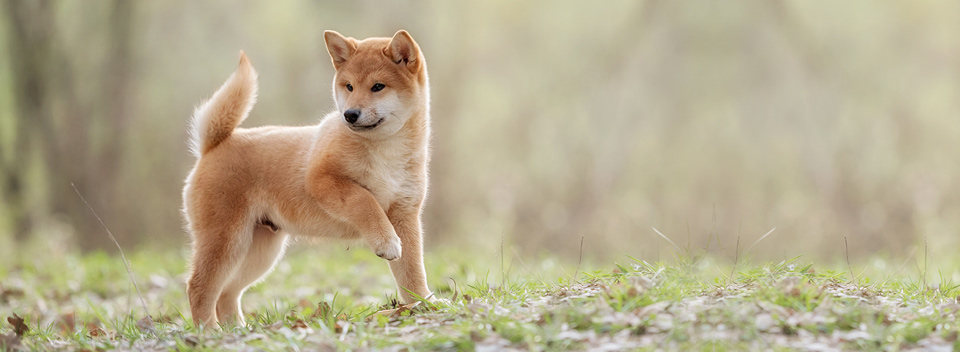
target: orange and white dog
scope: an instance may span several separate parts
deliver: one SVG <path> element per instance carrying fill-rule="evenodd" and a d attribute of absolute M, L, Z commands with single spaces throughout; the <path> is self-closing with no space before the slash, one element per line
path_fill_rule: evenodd
<path fill-rule="evenodd" d="M 198 160 L 185 182 L 183 210 L 193 239 L 193 253 L 187 290 L 194 322 L 207 326 L 233 322 L 244 324 L 240 303 L 243 292 L 270 272 L 283 253 L 289 236 L 314 236 L 364 240 L 375 253 L 388 261 L 404 304 L 433 296 L 428 288 L 422 258 L 421 213 L 427 190 L 430 127 L 427 65 L 416 41 L 403 29 L 390 38 L 356 40 L 328 30 L 323 35 L 335 70 L 333 93 L 338 109 L 313 126 L 238 128 L 253 107 L 257 93 L 257 75 L 248 58 L 241 52 L 239 68 L 210 99 L 197 108 L 192 118 L 192 148 Z"/>

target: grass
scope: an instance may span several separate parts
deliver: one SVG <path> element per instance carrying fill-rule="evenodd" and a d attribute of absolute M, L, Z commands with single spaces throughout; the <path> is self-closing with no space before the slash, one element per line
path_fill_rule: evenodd
<path fill-rule="evenodd" d="M 248 326 L 201 331 L 192 325 L 183 289 L 185 258 L 180 252 L 139 252 L 128 255 L 153 321 L 142 321 L 145 315 L 122 263 L 116 257 L 105 255 L 51 255 L 0 268 L 0 317 L 22 316 L 28 331 L 18 338 L 11 321 L 0 326 L 0 343 L 36 350 L 56 349 L 211 350 L 250 348 L 269 350 L 343 350 L 354 349 L 397 350 L 625 350 L 779 350 L 836 348 L 862 350 L 959 349 L 957 316 L 960 287 L 943 274 L 934 285 L 919 276 L 875 279 L 865 274 L 854 279 L 850 270 L 833 271 L 796 258 L 775 263 L 724 265 L 706 257 L 679 256 L 671 263 L 653 263 L 628 257 L 599 267 L 606 269 L 573 273 L 580 263 L 560 263 L 552 257 L 513 259 L 502 270 L 500 258 L 482 257 L 451 250 L 432 250 L 427 259 L 430 284 L 446 302 L 399 309 L 392 315 L 376 315 L 376 311 L 397 308 L 392 279 L 384 263 L 363 248 L 344 251 L 342 246 L 325 249 L 310 248 L 293 251 L 278 267 L 274 274 L 243 296 Z"/>

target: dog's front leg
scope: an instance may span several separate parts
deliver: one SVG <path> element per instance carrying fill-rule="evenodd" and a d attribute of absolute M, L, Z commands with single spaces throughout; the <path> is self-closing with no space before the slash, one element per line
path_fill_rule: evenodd
<path fill-rule="evenodd" d="M 401 256 L 401 241 L 392 225 L 388 219 L 385 212 L 369 191 L 349 178 L 334 174 L 316 173 L 311 176 L 306 189 L 314 198 L 318 200 L 324 210 L 333 217 L 356 226 L 365 240 L 376 255 L 390 261 L 398 260 Z"/>
<path fill-rule="evenodd" d="M 402 242 L 402 255 L 400 259 L 389 263 L 392 272 L 397 283 L 400 297 L 403 303 L 411 303 L 416 301 L 416 295 L 424 299 L 433 300 L 432 294 L 428 287 L 423 261 L 422 238 L 422 231 L 419 206 L 402 206 L 398 204 L 391 207 L 388 213 L 388 217 Z"/>

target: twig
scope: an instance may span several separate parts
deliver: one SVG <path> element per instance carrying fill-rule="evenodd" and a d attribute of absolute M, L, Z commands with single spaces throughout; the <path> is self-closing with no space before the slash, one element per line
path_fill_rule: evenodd
<path fill-rule="evenodd" d="M 501 237 L 500 247 L 501 255 L 501 288 L 502 290 L 505 285 L 505 274 L 506 276 L 504 269 L 504 249 L 503 245 L 504 241 L 503 237 Z"/>
<path fill-rule="evenodd" d="M 927 275 L 928 261 L 928 244 L 926 234 L 924 236 L 924 265 L 922 273 L 922 279 L 924 290 L 926 290 L 927 286 L 926 279 Z"/>
<path fill-rule="evenodd" d="M 454 291 L 453 298 L 452 296 L 451 303 L 455 303 L 459 295 L 459 291 L 458 284 L 454 278 L 450 277 L 449 278 L 452 282 L 453 280 L 454 285 L 453 289 Z"/>
<path fill-rule="evenodd" d="M 776 229 L 775 227 L 774 227 L 748 247 L 744 250 L 747 251 L 748 251 L 764 239 L 773 233 Z"/>
<path fill-rule="evenodd" d="M 530 268 L 523 259 L 519 252 L 516 249 L 516 247 L 511 247 L 511 251 L 513 252 L 515 258 L 523 268 L 529 272 L 531 272 Z"/>
<path fill-rule="evenodd" d="M 730 276 L 731 280 L 733 279 L 735 272 L 736 267 L 738 263 L 739 255 L 740 251 L 739 247 L 740 237 L 738 234 L 737 241 L 735 251 L 735 261 L 731 270 L 731 274 Z"/>
<path fill-rule="evenodd" d="M 850 271 L 851 277 L 851 281 L 858 281 L 853 272 L 849 257 L 849 250 L 847 237 L 848 236 L 844 235 L 845 249 L 846 261 L 848 265 L 848 270 Z M 859 286 L 859 282 L 857 282 L 858 287 Z"/>
<path fill-rule="evenodd" d="M 581 237 L 579 253 L 578 261 L 578 265 L 572 280 L 575 282 L 579 282 L 577 280 L 577 276 L 580 270 L 580 268 L 582 260 L 582 253 L 584 237 L 583 234 Z"/>
<path fill-rule="evenodd" d="M 913 259 L 915 264 L 916 262 L 915 254 L 918 248 L 915 246 L 913 246 L 907 256 L 895 271 L 896 274 L 900 274 L 903 273 L 904 269 L 908 266 L 911 259 Z"/>
<path fill-rule="evenodd" d="M 652 229 L 661 237 L 677 249 L 678 253 L 683 250 L 671 240 L 654 227 Z"/>
<path fill-rule="evenodd" d="M 132 269 L 124 254 L 122 249 L 118 242 L 112 233 L 107 227 L 89 203 L 87 202 L 73 183 L 71 185 L 80 199 L 93 214 L 100 224 L 105 230 L 109 237 L 116 245 L 120 254 L 122 260 L 126 268 L 128 275 L 134 286 L 139 298 L 146 315 L 148 317 L 152 320 L 151 316 L 149 313 L 148 308 L 136 282 L 133 275 Z"/>
<path fill-rule="evenodd" d="M 716 202 L 713 203 L 712 212 L 713 212 L 712 217 L 712 229 L 713 235 L 718 236 L 717 225 L 716 206 Z M 689 219 L 688 221 L 688 233 L 689 231 Z"/>

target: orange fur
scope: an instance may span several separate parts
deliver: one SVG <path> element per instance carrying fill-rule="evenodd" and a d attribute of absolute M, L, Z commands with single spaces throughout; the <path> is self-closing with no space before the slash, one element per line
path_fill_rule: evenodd
<path fill-rule="evenodd" d="M 193 117 L 193 147 L 199 158 L 185 182 L 183 208 L 193 240 L 193 254 L 187 290 L 194 322 L 208 326 L 229 322 L 244 323 L 239 301 L 245 289 L 264 277 L 281 257 L 289 236 L 313 236 L 364 240 L 378 256 L 388 260 L 403 302 L 411 303 L 416 296 L 431 298 L 423 266 L 421 215 L 428 184 L 429 92 L 426 64 L 416 42 L 402 29 L 391 38 L 370 38 L 360 41 L 327 30 L 325 40 L 337 73 L 332 84 L 338 108 L 314 126 L 238 128 L 254 104 L 257 90 L 256 72 L 242 51 L 239 68 L 209 100 L 198 108 Z M 348 111 L 357 112 L 351 120 Z"/>

